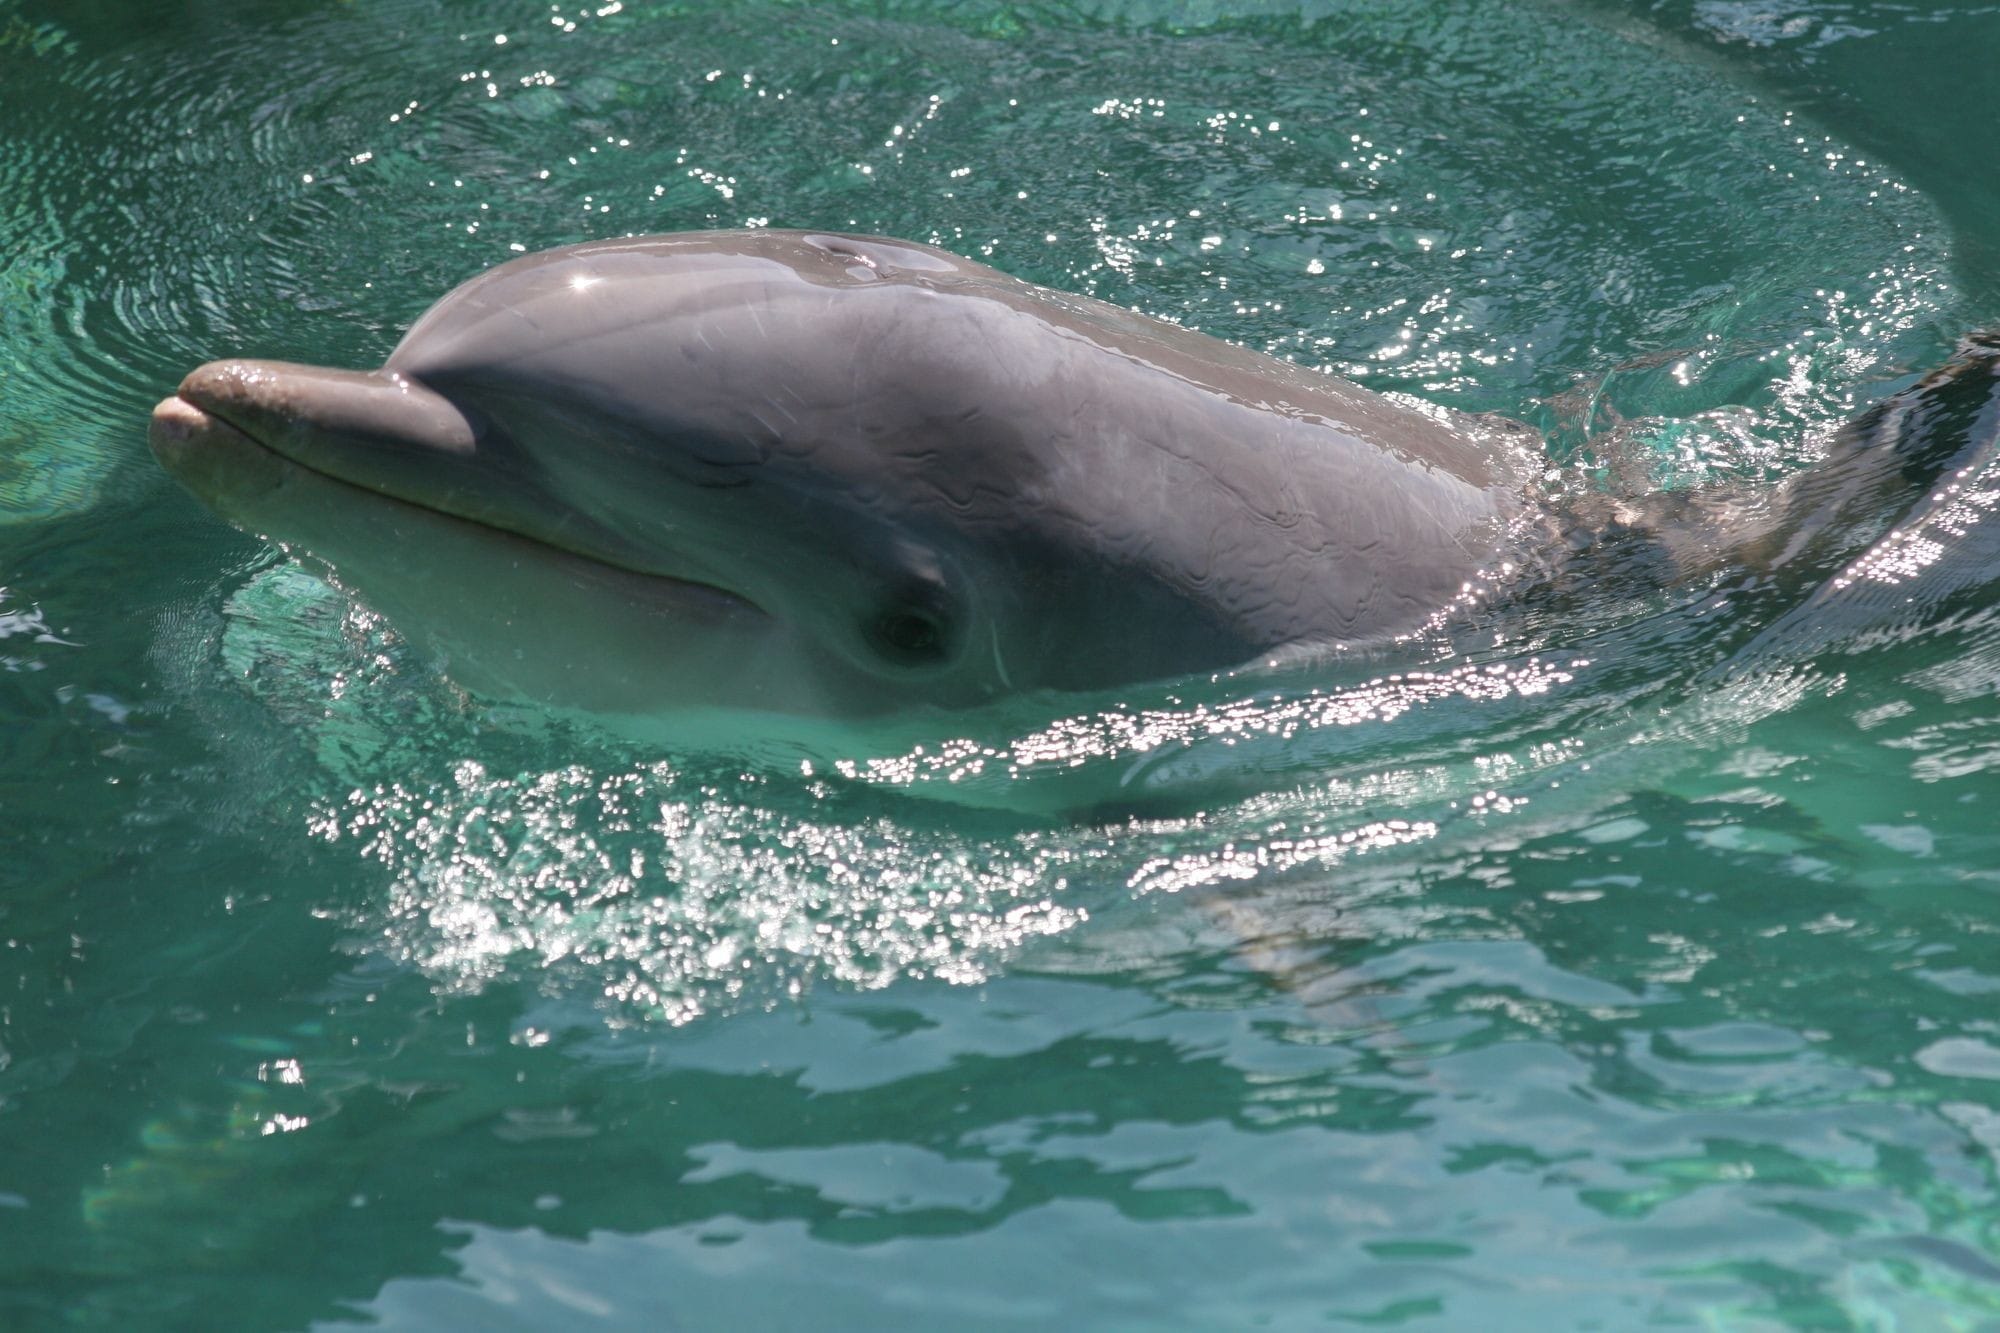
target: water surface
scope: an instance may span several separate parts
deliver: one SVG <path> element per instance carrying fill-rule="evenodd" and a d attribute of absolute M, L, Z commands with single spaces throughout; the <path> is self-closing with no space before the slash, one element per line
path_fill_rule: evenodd
<path fill-rule="evenodd" d="M 1430 401 L 1523 417 L 1548 434 L 1551 464 L 1663 487 L 1776 480 L 1819 458 L 1831 429 L 2000 321 L 2000 210 L 1989 160 L 2000 6 L 1864 4 L 743 4 L 0 0 L 0 1322 L 11 1328 L 1420 1327 L 1985 1328 L 2000 1320 L 2000 782 L 2000 646 L 1985 500 L 1904 602 L 1764 632 L 1685 591 L 1580 627 L 1517 625 L 1497 671 L 1201 689 L 809 777 L 626 747 L 466 696 L 334 584 L 201 511 L 146 456 L 144 414 L 196 362 L 236 353 L 366 366 L 435 295 L 515 251 L 637 231 L 781 224 L 906 235 Z M 1193 794 L 1152 818 L 1058 821 L 925 795 L 973 758 L 991 783 L 1145 769 Z"/>

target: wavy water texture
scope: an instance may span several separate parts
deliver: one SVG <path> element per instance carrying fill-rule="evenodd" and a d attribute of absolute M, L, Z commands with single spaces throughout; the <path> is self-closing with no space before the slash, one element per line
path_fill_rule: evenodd
<path fill-rule="evenodd" d="M 1996 11 L 1982 4 L 1221 4 L 1206 0 L 815 4 L 0 0 L 0 969 L 0 1323 L 12 1328 L 329 1327 L 1246 1327 L 1980 1327 L 1999 1316 L 2000 672 L 2000 462 L 1975 448 L 1812 588 L 1691 585 L 1490 610 L 1480 640 L 1383 662 L 1141 688 L 811 766 L 643 747 L 467 693 L 324 573 L 219 525 L 171 489 L 144 454 L 144 412 L 197 362 L 237 354 L 369 366 L 436 295 L 517 251 L 631 231 L 821 225 L 909 236 L 1426 400 L 1533 421 L 1560 494 L 1767 486 L 1837 451 L 1835 429 L 2000 318 L 1988 150 Z"/>

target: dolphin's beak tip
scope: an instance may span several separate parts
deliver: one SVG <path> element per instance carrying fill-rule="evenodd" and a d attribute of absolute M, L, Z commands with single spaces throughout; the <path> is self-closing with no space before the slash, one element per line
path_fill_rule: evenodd
<path fill-rule="evenodd" d="M 152 410 L 148 432 L 149 447 L 160 466 L 187 490 L 226 516 L 233 516 L 247 500 L 282 484 L 284 469 L 275 456 L 220 415 L 180 394 L 161 400 Z"/>
<path fill-rule="evenodd" d="M 209 414 L 183 397 L 177 395 L 162 400 L 152 410 L 148 434 L 149 443 L 155 455 L 164 459 L 184 452 L 197 443 L 213 424 Z"/>

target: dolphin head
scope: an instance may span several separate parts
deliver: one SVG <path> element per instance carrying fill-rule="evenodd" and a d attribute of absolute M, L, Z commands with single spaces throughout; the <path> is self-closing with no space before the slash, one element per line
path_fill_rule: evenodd
<path fill-rule="evenodd" d="M 357 372 L 260 361 L 220 361 L 196 369 L 154 413 L 151 443 L 170 473 L 229 518 L 315 554 L 412 637 L 438 646 L 460 678 L 540 700 L 624 713 L 709 704 L 805 714 L 870 715 L 928 705 L 955 710 L 1019 691 L 1083 689 L 1234 664 L 1259 649 L 1168 580 L 1134 577 L 1147 536 L 1077 491 L 1153 483 L 1098 474 L 1080 427 L 1096 400 L 1087 357 L 1099 345 L 1041 291 L 927 246 L 814 233 L 699 233 L 587 244 L 520 258 L 470 280 L 421 316 L 379 371 Z"/>

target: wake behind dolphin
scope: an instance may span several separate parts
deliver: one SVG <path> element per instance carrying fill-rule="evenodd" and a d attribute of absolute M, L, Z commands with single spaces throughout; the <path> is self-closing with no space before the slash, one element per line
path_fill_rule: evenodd
<path fill-rule="evenodd" d="M 1561 497 L 1542 488 L 1540 447 L 1527 427 L 1391 398 L 1107 303 L 1041 288 L 925 245 L 819 233 L 760 230 L 645 237 L 572 246 L 504 263 L 451 292 L 415 324 L 379 371 L 226 360 L 197 368 L 154 413 L 151 440 L 160 461 L 189 489 L 238 525 L 305 547 L 473 690 L 611 717 L 897 720 L 921 736 L 927 718 L 1029 694 L 1071 693 L 1303 659 L 1440 660 L 1439 643 L 1517 600 L 1551 606 L 1599 590 L 1740 572 L 1742 594 L 1785 584 L 1798 597 L 1857 555 L 1967 447 L 1966 436 L 1902 429 L 1943 386 L 1991 382 L 1993 352 L 1983 347 L 1853 427 L 1820 470 L 1763 496 Z"/>

